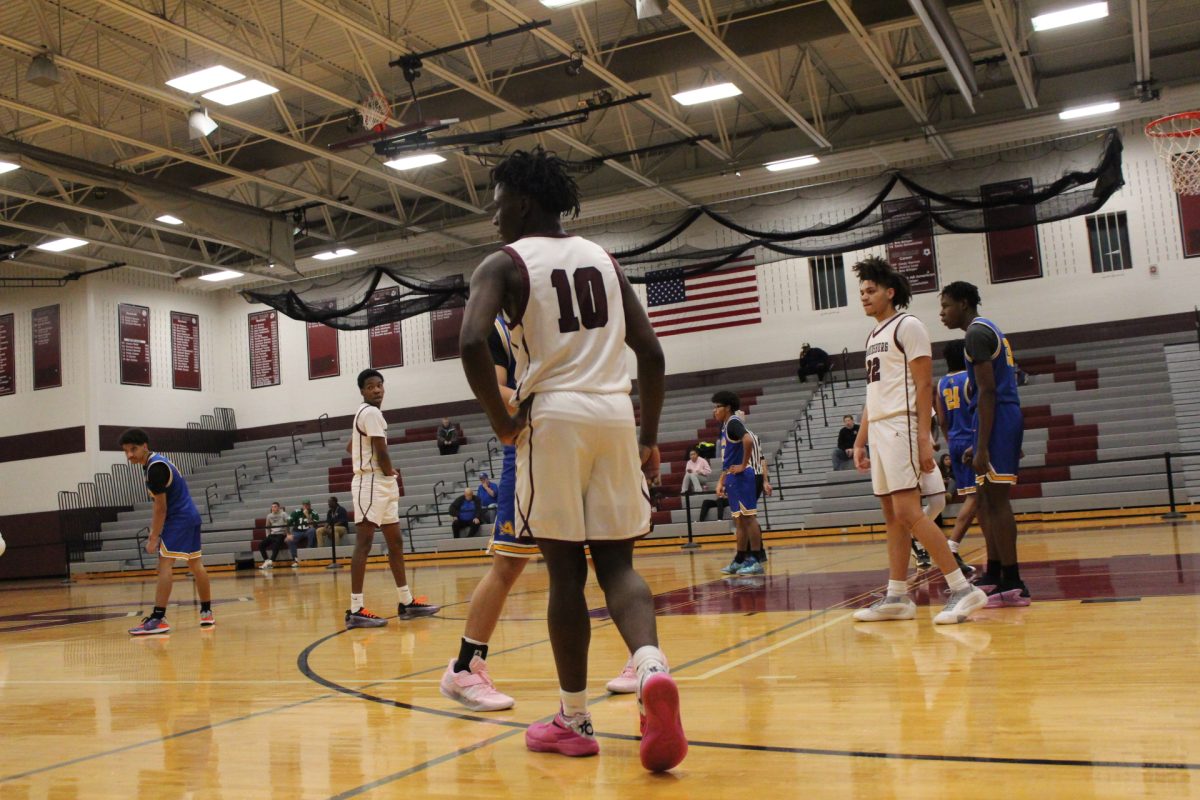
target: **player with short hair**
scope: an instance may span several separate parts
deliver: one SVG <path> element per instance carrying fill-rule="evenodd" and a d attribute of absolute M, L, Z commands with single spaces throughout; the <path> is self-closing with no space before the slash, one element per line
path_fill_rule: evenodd
<path fill-rule="evenodd" d="M 381 410 L 384 393 L 384 378 L 376 369 L 365 369 L 357 376 L 357 383 L 363 401 L 354 416 L 351 439 L 348 449 L 351 453 L 353 472 L 351 493 L 357 531 L 352 559 L 350 607 L 345 614 L 346 629 L 362 627 L 383 627 L 388 621 L 365 608 L 363 594 L 366 564 L 376 529 L 382 529 L 387 546 L 389 564 L 398 594 L 398 617 L 405 620 L 433 615 L 441 608 L 414 597 L 407 583 L 398 512 L 399 499 L 398 474 L 392 464 L 387 447 L 387 424 Z"/>
<path fill-rule="evenodd" d="M 755 438 L 740 415 L 740 397 L 732 391 L 722 390 L 712 396 L 714 418 L 722 424 L 721 436 L 722 470 L 716 489 L 717 496 L 727 498 L 732 517 L 735 525 L 736 553 L 733 561 L 721 570 L 724 574 L 753 575 L 764 574 L 765 553 L 763 549 L 761 528 L 757 520 L 757 493 L 756 476 L 761 460 Z"/>
<path fill-rule="evenodd" d="M 146 550 L 150 554 L 158 553 L 157 580 L 153 612 L 128 633 L 137 636 L 169 633 L 170 627 L 165 617 L 173 583 L 173 569 L 177 560 L 184 561 L 192 573 L 200 603 L 200 627 L 209 629 L 215 625 L 211 604 L 211 590 L 210 581 L 201 559 L 200 514 L 192 499 L 185 479 L 176 466 L 166 457 L 150 450 L 148 436 L 143 429 L 131 428 L 121 434 L 119 442 L 128 461 L 142 467 L 146 486 L 153 503 L 152 516 Z"/>
<path fill-rule="evenodd" d="M 946 328 L 965 330 L 964 345 L 967 376 L 971 390 L 969 404 L 974 423 L 974 441 L 968 450 L 976 478 L 978 511 L 988 551 L 987 568 L 975 584 L 989 593 L 989 606 L 1028 606 L 1032 599 L 1020 576 L 1017 549 L 1017 528 L 1010 501 L 1010 488 L 1016 484 L 1023 437 L 1023 417 L 1020 408 L 1015 360 L 1009 342 L 994 322 L 979 316 L 980 295 L 976 286 L 957 280 L 944 287 L 941 293 L 941 319 Z"/>
<path fill-rule="evenodd" d="M 863 310 L 878 323 L 866 340 L 867 399 L 854 449 L 855 465 L 862 472 L 870 471 L 874 493 L 879 497 L 886 523 L 889 561 L 889 578 L 886 596 L 870 606 L 854 612 L 858 621 L 879 621 L 913 619 L 917 609 L 908 594 L 906 583 L 910 537 L 921 542 L 945 577 L 951 593 L 945 606 L 934 618 L 934 624 L 958 624 L 987 603 L 987 596 L 969 583 L 955 563 L 941 530 L 921 511 L 922 494 L 933 496 L 942 482 L 934 461 L 931 428 L 933 394 L 931 348 L 928 331 L 918 318 L 899 310 L 907 307 L 912 295 L 907 279 L 875 255 L 855 264 Z M 869 459 L 865 450 L 869 441 L 871 451 Z"/>
<path fill-rule="evenodd" d="M 485 258 L 473 274 L 461 334 L 463 369 L 501 442 L 517 444 L 516 536 L 536 539 L 549 571 L 548 628 L 560 686 L 560 709 L 551 722 L 530 725 L 525 738 L 528 749 L 572 756 L 595 755 L 599 750 L 587 708 L 587 657 L 592 627 L 584 591 L 588 575 L 588 549 L 610 614 L 632 654 L 638 677 L 642 765 L 654 772 L 673 768 L 686 756 L 687 744 L 680 720 L 678 691 L 659 646 L 651 591 L 632 565 L 634 541 L 650 531 L 650 501 L 642 465 L 651 475 L 659 469 L 657 437 L 663 398 L 664 368 L 662 352 L 645 311 L 616 262 L 598 244 L 563 232 L 561 216 L 579 211 L 578 190 L 563 161 L 538 147 L 529 152 L 515 151 L 493 169 L 495 213 L 493 220 L 506 247 Z M 501 397 L 487 342 L 496 315 L 502 311 L 511 326 L 518 381 L 509 405 Z M 637 356 L 641 417 L 640 437 L 634 418 L 624 346 L 628 345 Z"/>
<path fill-rule="evenodd" d="M 974 568 L 964 562 L 959 553 L 959 546 L 976 514 L 976 497 L 975 472 L 963 456 L 974 444 L 973 419 L 969 408 L 970 386 L 967 376 L 963 340 L 952 340 L 945 345 L 943 355 L 948 371 L 938 382 L 935 404 L 939 425 L 946 438 L 952 473 L 957 491 L 964 498 L 947 544 L 964 574 L 969 577 L 975 572 Z"/>

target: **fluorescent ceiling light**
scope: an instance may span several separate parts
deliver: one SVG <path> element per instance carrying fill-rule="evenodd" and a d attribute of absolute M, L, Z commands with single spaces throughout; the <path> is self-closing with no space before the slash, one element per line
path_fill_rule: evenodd
<path fill-rule="evenodd" d="M 209 273 L 199 276 L 200 280 L 212 282 L 217 282 L 229 280 L 243 276 L 243 273 L 233 270 L 226 269 Z"/>
<path fill-rule="evenodd" d="M 686 106 L 699 104 L 741 95 L 742 91 L 734 84 L 726 82 L 696 89 L 677 93 L 672 96 L 675 101 Z"/>
<path fill-rule="evenodd" d="M 184 224 L 182 220 L 169 214 L 166 214 L 156 217 L 156 221 L 171 225 L 179 225 Z"/>
<path fill-rule="evenodd" d="M 1043 31 L 1103 18 L 1108 16 L 1108 2 L 1094 2 L 1031 17 L 1034 31 Z"/>
<path fill-rule="evenodd" d="M 349 248 L 339 248 L 332 251 L 326 251 L 312 255 L 312 257 L 317 260 L 325 261 L 357 254 L 357 251 Z"/>
<path fill-rule="evenodd" d="M 0 174 L 2 174 L 19 169 L 19 165 L 17 164 L 5 161 L 0 161 Z"/>
<path fill-rule="evenodd" d="M 236 104 L 278 92 L 277 88 L 256 80 L 252 79 L 208 92 L 202 95 L 206 99 L 227 106 Z"/>
<path fill-rule="evenodd" d="M 548 8 L 559 8 L 574 5 L 584 2 L 586 0 L 540 0 L 542 5 Z"/>
<path fill-rule="evenodd" d="M 769 162 L 763 165 L 768 171 L 776 172 L 814 165 L 820 162 L 816 156 L 809 155 Z"/>
<path fill-rule="evenodd" d="M 1101 114 L 1114 112 L 1120 108 L 1120 102 L 1113 101 L 1066 109 L 1058 114 L 1061 120 L 1068 120 Z"/>
<path fill-rule="evenodd" d="M 385 166 L 402 171 L 431 165 L 447 161 L 444 157 L 435 153 L 425 153 L 418 155 L 400 158 L 385 162 Z"/>
<path fill-rule="evenodd" d="M 243 80 L 245 76 L 229 68 L 218 65 L 169 80 L 166 84 L 186 93 L 191 94 L 196 94 L 237 81 Z"/>
<path fill-rule="evenodd" d="M 87 244 L 87 242 L 76 238 L 66 237 L 59 239 L 50 241 L 37 245 L 36 248 L 44 251 L 55 252 L 60 252 L 76 248 Z"/>

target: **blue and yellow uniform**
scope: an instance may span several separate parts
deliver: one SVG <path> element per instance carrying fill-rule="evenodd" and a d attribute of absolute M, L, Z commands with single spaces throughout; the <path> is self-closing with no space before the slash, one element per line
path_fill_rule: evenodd
<path fill-rule="evenodd" d="M 969 404 L 975 431 L 978 436 L 978 382 L 975 376 L 976 365 L 986 360 L 991 362 L 995 386 L 996 403 L 993 424 L 988 443 L 989 469 L 986 474 L 976 476 L 976 484 L 981 485 L 986 482 L 1016 484 L 1023 436 L 1023 418 L 1020 407 L 1015 359 L 1008 341 L 995 323 L 978 316 L 966 327 L 965 352 L 968 379 L 972 390 Z"/>
<path fill-rule="evenodd" d="M 722 429 L 721 438 L 723 461 L 723 470 L 726 472 L 724 486 L 732 516 L 736 518 L 743 515 L 756 515 L 757 494 L 756 479 L 756 464 L 752 456 L 745 470 L 739 473 L 728 473 L 729 468 L 742 464 L 745 458 L 743 439 L 748 430 L 741 418 L 736 415 L 727 420 Z"/>
<path fill-rule="evenodd" d="M 966 450 L 974 445 L 974 418 L 969 406 L 969 383 L 966 370 L 945 375 L 938 381 L 938 400 L 941 405 L 946 423 L 945 434 L 951 459 L 952 474 L 959 494 L 971 494 L 975 492 L 975 474 L 971 465 L 963 463 L 962 457 Z"/>
<path fill-rule="evenodd" d="M 539 554 L 538 546 L 531 537 L 521 538 L 516 535 L 515 525 L 516 445 L 504 445 L 502 471 L 498 488 L 496 517 L 489 552 L 512 557 L 531 557 Z M 516 364 L 509 327 L 499 315 L 495 320 L 493 330 L 489 337 L 489 346 L 495 366 L 503 368 L 506 372 L 505 385 L 512 390 L 516 388 Z"/>
<path fill-rule="evenodd" d="M 161 535 L 159 553 L 161 557 L 187 560 L 199 558 L 201 548 L 200 539 L 201 517 L 192 499 L 186 482 L 176 466 L 162 454 L 153 453 L 143 467 L 147 489 L 151 496 L 166 494 L 167 512 Z"/>

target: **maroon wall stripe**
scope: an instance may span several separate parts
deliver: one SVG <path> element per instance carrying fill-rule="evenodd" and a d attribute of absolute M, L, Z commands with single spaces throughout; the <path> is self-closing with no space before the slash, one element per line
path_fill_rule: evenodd
<path fill-rule="evenodd" d="M 44 457 L 85 452 L 86 448 L 85 429 L 83 425 L 74 427 L 57 429 L 0 437 L 0 463 L 27 460 Z"/>

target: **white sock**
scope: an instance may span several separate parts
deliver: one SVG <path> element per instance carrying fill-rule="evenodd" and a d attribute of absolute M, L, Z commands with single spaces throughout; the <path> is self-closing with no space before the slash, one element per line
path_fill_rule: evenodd
<path fill-rule="evenodd" d="M 632 662 L 639 679 L 639 684 L 648 672 L 669 672 L 666 656 L 659 647 L 649 645 L 638 648 L 632 655 Z"/>
<path fill-rule="evenodd" d="M 575 715 L 587 713 L 587 691 L 569 692 L 560 689 L 560 695 L 562 706 L 562 712 L 565 717 L 571 717 Z"/>
<path fill-rule="evenodd" d="M 940 493 L 929 497 L 923 510 L 926 517 L 931 521 L 936 519 L 939 514 L 943 511 L 946 505 L 946 498 L 944 493 Z"/>
<path fill-rule="evenodd" d="M 951 539 L 952 540 L 948 540 L 948 546 L 951 552 L 955 554 L 959 553 L 959 545 L 960 543 Z"/>
<path fill-rule="evenodd" d="M 888 583 L 887 596 L 892 597 L 906 597 L 908 593 L 906 581 L 900 580 L 889 580 Z"/>
<path fill-rule="evenodd" d="M 951 592 L 957 592 L 970 588 L 970 584 L 964 576 L 961 569 L 955 569 L 952 573 L 946 574 L 945 578 Z"/>
<path fill-rule="evenodd" d="M 399 602 L 405 605 L 409 605 L 413 603 L 414 599 L 413 595 L 408 585 L 406 585 L 397 587 Z"/>
<path fill-rule="evenodd" d="M 362 609 L 364 605 L 364 596 L 362 593 L 356 594 L 352 593 L 350 596 L 350 611 L 353 613 Z"/>

